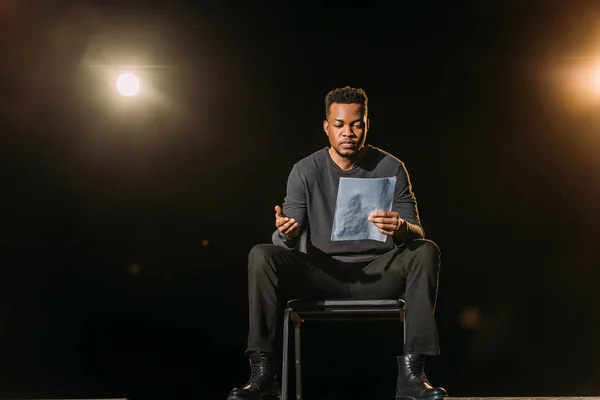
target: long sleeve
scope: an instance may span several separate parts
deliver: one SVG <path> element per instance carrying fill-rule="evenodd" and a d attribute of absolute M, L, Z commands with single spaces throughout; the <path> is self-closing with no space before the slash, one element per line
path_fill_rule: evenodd
<path fill-rule="evenodd" d="M 393 205 L 393 211 L 397 211 L 401 218 L 407 222 L 407 233 L 404 241 L 409 242 L 416 239 L 420 239 L 424 238 L 424 229 L 422 228 L 418 211 L 418 207 L 414 193 L 413 193 L 409 175 L 403 162 L 401 163 L 398 169 Z"/>
<path fill-rule="evenodd" d="M 299 233 L 302 234 L 306 228 L 307 224 L 307 198 L 306 187 L 303 183 L 297 165 L 295 165 L 289 175 L 287 183 L 286 195 L 283 204 L 283 214 L 288 217 L 293 218 L 298 222 L 300 231 Z M 298 241 L 298 237 L 291 239 L 286 237 L 278 231 L 274 231 L 272 239 L 274 244 L 284 244 L 286 247 L 291 248 L 295 247 Z"/>

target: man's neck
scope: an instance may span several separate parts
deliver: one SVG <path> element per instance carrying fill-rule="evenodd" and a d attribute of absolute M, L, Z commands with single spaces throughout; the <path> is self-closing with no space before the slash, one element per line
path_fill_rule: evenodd
<path fill-rule="evenodd" d="M 331 146 L 328 150 L 330 156 L 337 166 L 342 170 L 347 171 L 353 169 L 359 162 L 364 156 L 368 150 L 367 146 L 363 146 L 359 152 L 357 152 L 355 156 L 351 158 L 341 157 Z"/>

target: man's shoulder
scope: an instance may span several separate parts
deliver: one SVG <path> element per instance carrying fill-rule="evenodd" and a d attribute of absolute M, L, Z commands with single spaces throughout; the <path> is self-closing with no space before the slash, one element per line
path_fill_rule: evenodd
<path fill-rule="evenodd" d="M 324 147 L 297 161 L 294 166 L 297 170 L 305 172 L 315 170 L 320 168 L 326 160 L 326 152 L 328 148 Z"/>
<path fill-rule="evenodd" d="M 404 162 L 389 152 L 375 146 L 369 144 L 369 147 L 373 155 L 373 159 L 375 160 L 376 164 L 387 165 L 385 166 L 396 167 L 404 166 Z"/>

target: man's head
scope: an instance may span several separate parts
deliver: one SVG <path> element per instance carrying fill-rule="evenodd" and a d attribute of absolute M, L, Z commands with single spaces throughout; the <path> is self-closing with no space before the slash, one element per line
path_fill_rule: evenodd
<path fill-rule="evenodd" d="M 328 137 L 331 147 L 339 156 L 349 159 L 356 157 L 364 146 L 369 125 L 368 114 L 368 97 L 363 89 L 352 88 L 348 87 L 334 89 L 327 94 L 325 98 L 325 119 L 323 123 L 324 130 Z"/>

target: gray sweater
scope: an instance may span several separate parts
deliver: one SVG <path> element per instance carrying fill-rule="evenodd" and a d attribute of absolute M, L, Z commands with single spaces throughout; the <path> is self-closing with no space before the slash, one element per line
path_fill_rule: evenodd
<path fill-rule="evenodd" d="M 290 239 L 276 230 L 273 234 L 273 243 L 289 248 L 336 259 L 345 262 L 361 262 L 368 261 L 399 246 L 390 235 L 385 242 L 369 240 L 331 241 L 331 234 L 340 177 L 361 178 L 380 178 L 396 176 L 396 182 L 392 211 L 398 212 L 401 217 L 409 223 L 406 241 L 421 238 L 423 232 L 419 217 L 417 204 L 406 168 L 402 162 L 387 152 L 372 146 L 368 146 L 368 151 L 356 167 L 348 171 L 341 170 L 331 158 L 326 147 L 301 160 L 294 165 L 288 178 L 286 194 L 282 208 L 285 215 L 296 220 L 299 224 L 302 237 Z"/>

